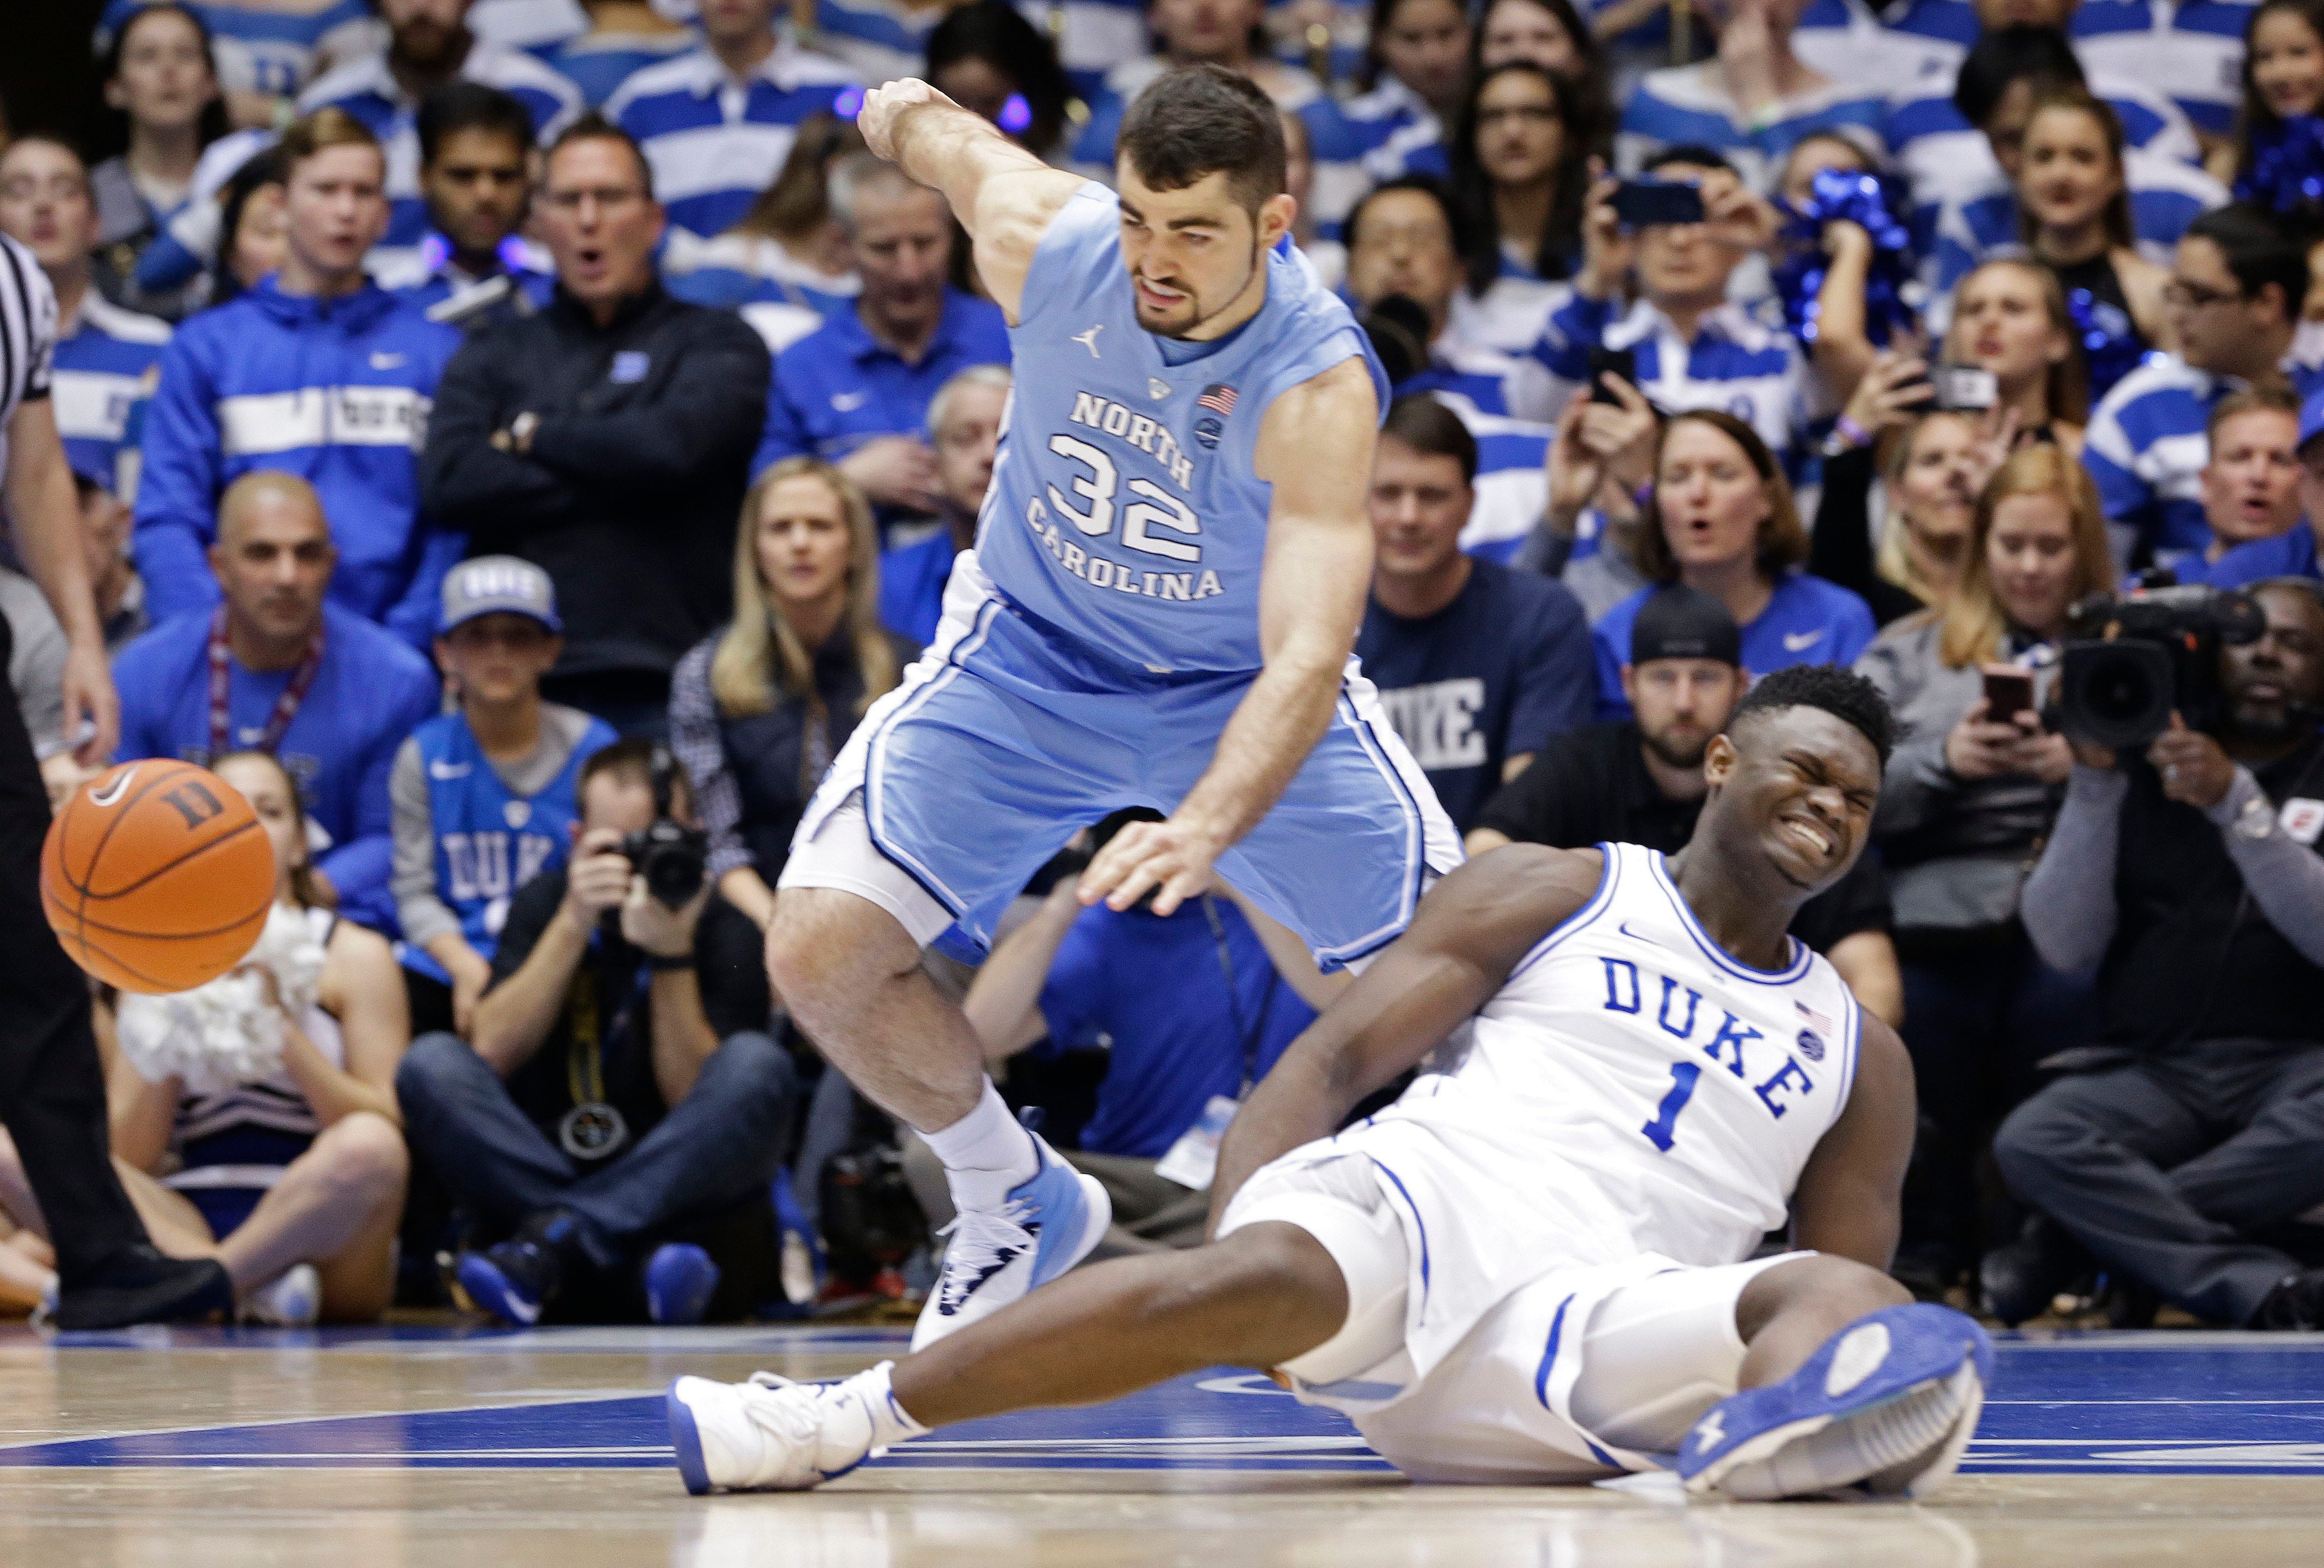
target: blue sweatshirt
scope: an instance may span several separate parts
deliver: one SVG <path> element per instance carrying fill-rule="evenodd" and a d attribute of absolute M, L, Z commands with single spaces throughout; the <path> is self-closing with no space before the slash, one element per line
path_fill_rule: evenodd
<path fill-rule="evenodd" d="M 465 552 L 464 539 L 431 527 L 420 512 L 419 456 L 438 381 L 463 338 L 372 284 L 331 301 L 283 294 L 272 275 L 243 295 L 182 325 L 161 362 L 161 378 L 144 422 L 144 463 L 135 516 L 134 552 L 156 621 L 212 607 L 218 592 L 203 555 L 215 537 L 217 498 L 242 473 L 263 468 L 295 472 L 314 484 L 340 556 L 330 589 L 332 602 L 392 629 L 416 646 L 425 647 L 434 629 L 441 576 Z"/>
<path fill-rule="evenodd" d="M 320 833 L 316 863 L 338 892 L 343 913 L 392 935 L 397 930 L 391 888 L 392 810 L 389 785 L 393 759 L 403 739 L 439 708 L 433 668 L 411 648 L 363 619 L 327 604 L 322 663 L 275 753 L 299 784 L 311 829 Z M 121 697 L 121 735 L 115 760 L 171 756 L 206 764 L 210 758 L 208 646 L 213 615 L 202 610 L 160 624 L 124 647 L 115 661 L 115 680 Z M 293 671 L 254 673 L 232 665 L 228 686 L 229 749 L 258 742 Z"/>

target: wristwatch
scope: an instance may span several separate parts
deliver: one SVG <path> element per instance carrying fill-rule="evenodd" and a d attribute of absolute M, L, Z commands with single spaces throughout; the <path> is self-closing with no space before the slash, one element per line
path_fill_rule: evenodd
<path fill-rule="evenodd" d="M 2230 824 L 2232 830 L 2240 837 L 2255 841 L 2266 839 L 2274 832 L 2277 817 L 2275 805 L 2262 793 L 2254 796 L 2236 814 Z"/>

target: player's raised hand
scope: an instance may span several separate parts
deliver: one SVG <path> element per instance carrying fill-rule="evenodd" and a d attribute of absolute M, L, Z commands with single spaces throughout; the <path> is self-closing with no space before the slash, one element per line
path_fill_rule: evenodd
<path fill-rule="evenodd" d="M 1207 891 L 1213 883 L 1214 859 L 1225 846 L 1208 833 L 1174 819 L 1160 822 L 1140 821 L 1123 826 L 1084 872 L 1075 891 L 1084 907 L 1102 901 L 1112 910 L 1126 911 L 1153 891 L 1153 912 L 1159 916 L 1169 916 L 1185 902 Z"/>
<path fill-rule="evenodd" d="M 898 78 L 868 93 L 855 123 L 871 152 L 893 161 L 897 156 L 895 132 L 899 120 L 908 109 L 929 102 L 958 107 L 947 96 L 920 78 Z"/>

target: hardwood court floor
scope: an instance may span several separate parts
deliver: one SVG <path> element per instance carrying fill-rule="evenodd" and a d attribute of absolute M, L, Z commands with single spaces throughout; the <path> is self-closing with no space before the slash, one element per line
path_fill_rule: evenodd
<path fill-rule="evenodd" d="M 1521 1563 L 1549 1567 L 1859 1563 L 1886 1568 L 1980 1564 L 2324 1564 L 2324 1337 L 2166 1333 L 2010 1338 L 1969 1462 L 1941 1501 L 1923 1506 L 1686 1507 L 1649 1478 L 1587 1490 L 1423 1489 L 1404 1484 L 1333 1417 L 1301 1408 L 1261 1380 L 1224 1369 L 1103 1408 L 977 1423 L 909 1446 L 813 1496 L 687 1499 L 671 1466 L 659 1391 L 679 1371 L 737 1378 L 760 1366 L 802 1377 L 841 1375 L 901 1349 L 900 1333 L 862 1329 L 558 1330 L 503 1334 L 401 1329 L 324 1333 L 173 1331 L 47 1338 L 0 1328 L 0 1566 L 96 1563 L 137 1568 L 432 1566 L 891 1568 L 980 1563 L 1372 1568 Z"/>

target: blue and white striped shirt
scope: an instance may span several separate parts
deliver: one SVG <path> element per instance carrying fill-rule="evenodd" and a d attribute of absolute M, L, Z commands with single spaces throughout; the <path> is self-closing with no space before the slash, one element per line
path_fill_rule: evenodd
<path fill-rule="evenodd" d="M 737 308 L 755 303 L 774 302 L 802 307 L 821 316 L 853 305 L 861 285 L 853 274 L 830 275 L 804 265 L 769 235 L 733 232 L 706 240 L 679 230 L 671 234 L 659 262 L 664 284 L 678 298 L 715 308 Z"/>
<path fill-rule="evenodd" d="M 1840 80 L 1784 101 L 1765 124 L 1756 124 L 1740 113 L 1714 62 L 1651 71 L 1638 86 L 1624 109 L 1616 142 L 1616 162 L 1622 172 L 1634 174 L 1657 151 L 1676 145 L 1702 145 L 1722 153 L 1752 189 L 1767 190 L 1794 146 L 1812 132 L 1840 131 L 1869 151 L 1877 151 L 1887 104 L 1885 90 Z"/>
<path fill-rule="evenodd" d="M 645 34 L 592 32 L 566 41 L 546 55 L 547 62 L 575 84 L 590 107 L 601 107 L 627 78 L 644 69 L 698 48 L 698 41 L 688 32 Z"/>
<path fill-rule="evenodd" d="M 814 47 L 843 63 L 867 87 L 875 87 L 899 78 L 925 78 L 927 38 L 949 13 L 946 5 L 908 5 L 901 0 L 816 0 Z"/>
<path fill-rule="evenodd" d="M 134 408 L 152 393 L 158 382 L 158 366 L 172 332 L 165 321 L 115 307 L 92 288 L 84 292 L 75 321 L 64 325 L 54 347 L 50 393 L 60 434 L 72 470 L 118 492 L 117 460 Z"/>
<path fill-rule="evenodd" d="M 1298 109 L 1312 143 L 1314 171 L 1309 201 L 1320 234 L 1336 237 L 1348 212 L 1371 186 L 1403 170 L 1371 167 L 1375 160 L 1384 165 L 1397 164 L 1414 148 L 1442 143 L 1436 117 L 1419 96 L 1395 77 L 1384 75 L 1372 90 L 1343 102 L 1322 96 Z"/>
<path fill-rule="evenodd" d="M 492 43 L 532 53 L 548 62 L 559 47 L 588 32 L 591 19 L 579 0 L 475 0 L 466 16 L 466 25 L 477 38 Z"/>
<path fill-rule="evenodd" d="M 2229 132 L 2240 100 L 2243 41 L 2254 0 L 2080 0 L 2067 25 L 2078 54 L 2090 69 L 2140 82 L 2172 97 L 2199 129 L 2216 135 Z M 1977 41 L 1980 30 L 1972 0 L 1915 0 L 1891 25 L 1899 32 L 1955 44 L 1964 50 Z"/>
<path fill-rule="evenodd" d="M 370 260 L 373 266 L 397 265 L 419 244 L 429 224 L 420 186 L 420 150 L 416 126 L 417 104 L 395 80 L 383 54 L 342 66 L 313 83 L 298 100 L 301 115 L 327 105 L 341 108 L 371 130 L 384 148 L 391 215 L 388 230 Z M 532 55 L 478 40 L 470 47 L 458 72 L 460 78 L 500 89 L 523 104 L 543 144 L 582 111 L 579 90 Z"/>
<path fill-rule="evenodd" d="M 1018 10 L 1050 37 L 1057 47 L 1059 59 L 1078 93 L 1093 105 L 1109 71 L 1152 52 L 1143 0 L 1018 0 Z"/>
<path fill-rule="evenodd" d="M 652 169 L 657 191 L 673 225 L 706 239 L 722 233 L 742 217 L 787 159 L 800 124 L 817 112 L 833 111 L 840 96 L 856 84 L 852 71 L 835 60 L 780 43 L 743 82 L 735 80 L 717 57 L 706 48 L 646 69 L 624 82 L 604 106 L 605 114 L 638 140 Z"/>
<path fill-rule="evenodd" d="M 1427 392 L 1462 414 L 1543 422 L 1553 420 L 1564 401 L 1563 391 L 1533 357 L 1510 353 L 1465 342 L 1449 326 L 1430 347 L 1431 364 L 1393 386 L 1392 396 Z"/>
<path fill-rule="evenodd" d="M 2106 516 L 2116 532 L 2118 550 L 2140 543 L 2163 565 L 2199 564 L 2210 538 L 2201 500 L 2201 474 L 2209 460 L 2207 426 L 2211 407 L 2242 383 L 2196 370 L 2176 355 L 2154 354 L 2124 378 L 2100 402 L 2087 426 L 2082 461 L 2096 483 Z M 2303 399 L 2324 384 L 2324 371 L 2295 352 L 2282 367 Z"/>
<path fill-rule="evenodd" d="M 2140 254 L 2167 268 L 2179 238 L 2196 217 L 2228 201 L 2227 190 L 2201 170 L 2179 161 L 2132 151 L 2125 159 L 2134 237 Z M 2015 192 L 1997 167 L 1986 186 L 1945 206 L 1937 219 L 1935 250 L 1930 263 L 1934 292 L 1948 297 L 1968 273 L 1986 260 L 2024 254 Z"/>
<path fill-rule="evenodd" d="M 1450 309 L 1448 329 L 1463 342 L 1517 355 L 1527 355 L 1547 329 L 1551 316 L 1574 296 L 1571 283 L 1536 279 L 1505 259 L 1501 274 L 1482 296 L 1472 296 L 1465 287 L 1455 292 Z"/>
<path fill-rule="evenodd" d="M 322 69 L 378 53 L 386 44 L 386 31 L 364 0 L 308 0 L 303 9 L 220 4 L 213 0 L 182 0 L 206 24 L 211 35 L 220 85 L 227 90 L 257 92 L 277 96 L 295 96 Z M 95 48 L 103 55 L 121 25 L 148 0 L 111 0 L 99 18 Z"/>
<path fill-rule="evenodd" d="M 1807 372 L 1798 344 L 1787 332 L 1767 326 L 1731 301 L 1705 313 L 1692 344 L 1683 339 L 1669 316 L 1642 298 L 1618 318 L 1614 302 L 1591 300 L 1577 293 L 1550 318 L 1550 326 L 1533 351 L 1567 396 L 1587 388 L 1591 348 L 1633 351 L 1636 385 L 1665 415 L 1702 408 L 1720 408 L 1752 426 L 1779 457 L 1790 458 L 1810 417 Z"/>

